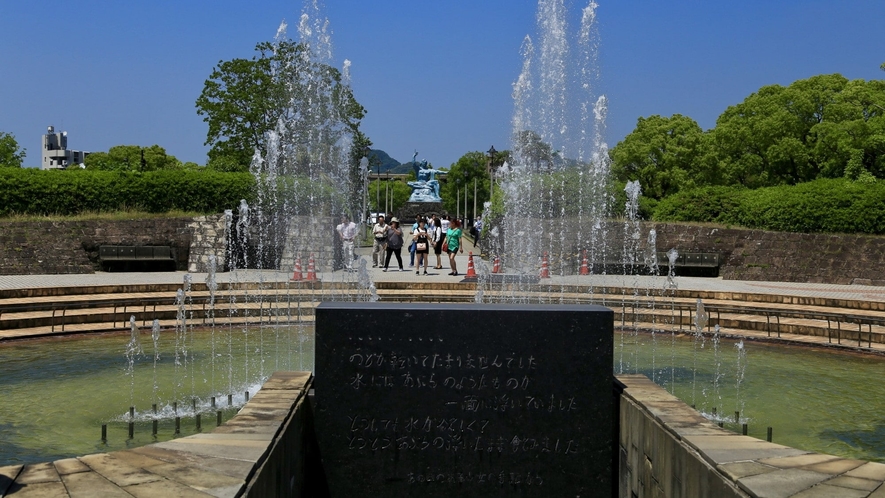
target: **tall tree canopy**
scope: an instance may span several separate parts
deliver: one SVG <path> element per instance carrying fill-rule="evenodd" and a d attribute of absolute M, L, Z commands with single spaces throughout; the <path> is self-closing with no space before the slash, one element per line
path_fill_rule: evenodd
<path fill-rule="evenodd" d="M 303 45 L 290 40 L 279 40 L 275 42 L 262 42 L 255 46 L 257 54 L 250 59 L 235 59 L 219 62 L 212 72 L 196 102 L 197 112 L 209 126 L 205 144 L 211 146 L 208 165 L 217 170 L 247 171 L 256 149 L 265 154 L 267 147 L 268 133 L 276 128 L 280 122 L 297 123 L 303 128 L 321 130 L 326 123 L 338 123 L 356 134 L 365 110 L 354 98 L 351 89 L 342 83 L 341 73 L 337 69 L 311 61 Z M 313 79 L 317 74 L 323 81 L 319 85 Z M 332 95 L 316 95 L 318 91 L 328 92 Z"/>
<path fill-rule="evenodd" d="M 704 143 L 704 132 L 695 121 L 688 117 L 677 114 L 668 118 L 655 115 L 645 118 L 640 117 L 634 131 L 612 149 L 611 154 L 613 161 L 612 171 L 618 181 L 639 180 L 645 195 L 655 198 L 665 197 L 683 189 L 693 187 L 699 172 Z"/>
<path fill-rule="evenodd" d="M 440 191 L 444 207 L 449 213 L 464 212 L 465 194 L 467 199 L 467 212 L 472 216 L 475 199 L 477 208 L 477 214 L 481 214 L 484 202 L 490 200 L 490 181 L 488 170 L 489 156 L 482 152 L 475 151 L 467 153 L 451 166 L 447 174 L 446 181 L 441 187 Z M 456 204 L 460 200 L 460 210 Z M 474 197 L 474 185 L 476 192 Z"/>
<path fill-rule="evenodd" d="M 635 130 L 612 150 L 613 169 L 620 180 L 639 180 L 644 192 L 654 198 L 664 197 L 684 188 L 709 185 L 739 185 L 751 188 L 784 184 L 796 184 L 820 178 L 885 178 L 885 80 L 849 80 L 838 74 L 816 76 L 795 82 L 787 87 L 776 85 L 766 86 L 749 96 L 744 101 L 725 110 L 717 120 L 715 128 L 704 133 L 690 118 L 677 115 L 667 118 L 656 116 L 640 119 Z"/>
<path fill-rule="evenodd" d="M 0 132 L 0 167 L 8 167 L 21 168 L 23 161 L 26 156 L 26 149 L 20 148 L 14 136 L 10 133 Z"/>

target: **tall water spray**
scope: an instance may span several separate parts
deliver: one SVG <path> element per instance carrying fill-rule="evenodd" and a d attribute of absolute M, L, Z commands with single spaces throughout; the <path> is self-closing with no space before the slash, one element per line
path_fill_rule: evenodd
<path fill-rule="evenodd" d="M 254 255 L 254 267 L 291 271 L 295 260 L 313 261 L 319 271 L 332 271 L 342 266 L 341 255 L 336 253 L 335 226 L 343 214 L 358 222 L 365 208 L 360 205 L 365 178 L 359 170 L 357 154 L 351 154 L 359 118 L 352 113 L 352 92 L 350 88 L 349 61 L 345 61 L 341 71 L 333 67 L 329 21 L 321 15 L 317 1 L 306 2 L 297 26 L 298 40 L 288 39 L 288 25 L 283 21 L 272 44 L 276 59 L 272 68 L 273 76 L 285 92 L 284 105 L 274 111 L 278 118 L 274 129 L 266 134 L 266 150 L 256 150 L 250 168 L 256 179 L 256 196 L 250 210 L 250 235 L 253 239 L 249 249 Z M 348 280 L 357 281 L 359 276 L 354 275 Z"/>
<path fill-rule="evenodd" d="M 705 328 L 709 322 L 709 316 L 701 299 L 699 297 L 696 301 L 696 309 L 693 321 L 694 328 L 692 333 L 693 341 L 692 387 L 692 404 L 696 404 L 696 389 L 698 384 L 697 379 L 697 367 L 699 350 L 704 348 L 705 344 L 705 337 L 703 334 Z"/>
<path fill-rule="evenodd" d="M 513 85 L 514 107 L 510 156 L 493 174 L 493 201 L 482 214 L 486 225 L 483 249 L 494 263 L 494 271 L 479 263 L 475 302 L 591 302 L 614 308 L 617 331 L 614 372 L 642 372 L 674 392 L 680 380 L 677 372 L 687 371 L 692 404 L 699 388 L 704 397 L 711 391 L 716 404 L 720 405 L 723 373 L 718 327 L 711 348 L 704 348 L 709 316 L 699 300 L 690 331 L 693 349 L 692 357 L 677 361 L 677 337 L 685 324 L 674 270 L 681 260 L 675 248 L 667 251 L 668 273 L 643 289 L 639 275 L 659 276 L 658 232 L 643 225 L 640 215 L 641 185 L 636 181 L 628 182 L 623 192 L 626 202 L 616 204 L 610 162 L 605 136 L 608 101 L 599 90 L 597 2 L 592 0 L 580 11 L 580 21 L 562 0 L 538 0 L 537 33 L 526 37 L 521 45 L 522 67 Z M 697 373 L 700 354 L 713 354 L 717 367 L 707 383 L 705 372 Z M 661 336 L 670 327 L 669 361 L 657 352 Z M 650 332 L 650 356 L 641 333 Z M 608 291 L 596 296 L 595 286 L 606 287 Z M 612 288 L 620 288 L 619 296 L 610 299 Z"/>
<path fill-rule="evenodd" d="M 551 275 L 574 274 L 581 262 L 577 256 L 586 250 L 592 260 L 605 253 L 606 217 L 610 214 L 608 149 L 604 142 L 606 98 L 598 93 L 596 1 L 583 8 L 577 29 L 570 27 L 568 10 L 563 0 L 541 0 L 538 5 L 536 38 L 526 37 L 522 45 L 523 67 L 513 87 L 514 107 L 510 161 L 499 170 L 498 180 L 504 201 L 504 216 L 491 233 L 490 242 L 509 270 L 527 277 L 526 282 L 537 276 L 540 258 L 548 260 Z"/>
<path fill-rule="evenodd" d="M 131 316 L 129 321 L 130 327 L 130 339 L 125 351 L 128 366 L 127 373 L 130 379 L 130 406 L 134 405 L 135 371 L 135 362 L 137 357 L 144 353 L 140 344 L 138 329 L 136 322 L 135 315 Z"/>

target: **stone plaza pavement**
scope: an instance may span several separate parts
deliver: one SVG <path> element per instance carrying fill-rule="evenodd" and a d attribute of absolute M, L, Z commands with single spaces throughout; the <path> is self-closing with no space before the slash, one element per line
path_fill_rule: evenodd
<path fill-rule="evenodd" d="M 781 282 L 724 280 L 720 278 L 688 277 L 675 277 L 678 289 L 723 292 L 774 294 L 801 297 L 861 300 L 885 303 L 885 287 L 876 286 Z M 140 284 L 173 284 L 183 282 L 185 272 L 144 272 L 110 273 L 101 272 L 93 274 L 30 275 L 0 275 L 0 290 L 51 287 L 67 287 Z M 415 268 L 408 267 L 409 255 L 407 249 L 403 248 L 404 272 L 392 265 L 387 273 L 380 268 L 372 268 L 370 247 L 357 247 L 354 268 L 358 267 L 361 260 L 365 261 L 368 272 L 374 282 L 460 282 L 467 271 L 469 254 L 472 250 L 475 259 L 479 253 L 469 239 L 465 239 L 465 252 L 455 257 L 460 276 L 449 276 L 450 266 L 445 252 L 441 256 L 443 269 L 436 270 L 432 268 L 436 261 L 435 255 L 429 254 L 428 275 L 415 274 Z M 551 279 L 543 281 L 550 284 L 606 286 L 651 289 L 663 289 L 667 284 L 667 278 L 662 276 L 627 276 L 617 275 L 563 276 L 551 275 Z M 241 270 L 231 273 L 217 273 L 218 282 L 233 281 L 241 282 L 258 281 L 288 281 L 292 275 L 292 271 L 252 270 Z M 318 273 L 319 278 L 326 281 L 355 280 L 355 274 L 341 271 Z M 190 275 L 194 282 L 204 282 L 208 275 L 204 273 L 195 273 Z"/>

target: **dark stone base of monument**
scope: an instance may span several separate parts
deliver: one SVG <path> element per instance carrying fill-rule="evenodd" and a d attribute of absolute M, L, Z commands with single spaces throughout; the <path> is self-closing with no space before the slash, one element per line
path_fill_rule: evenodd
<path fill-rule="evenodd" d="M 613 311 L 599 306 L 559 305 L 487 305 L 368 303 L 323 303 L 316 309 L 316 434 L 331 496 L 612 496 L 615 408 L 613 401 Z"/>
<path fill-rule="evenodd" d="M 398 217 L 402 226 L 410 229 L 415 220 L 416 215 L 429 216 L 435 214 L 440 217 L 445 213 L 441 202 L 407 202 L 401 207 L 396 216 Z"/>

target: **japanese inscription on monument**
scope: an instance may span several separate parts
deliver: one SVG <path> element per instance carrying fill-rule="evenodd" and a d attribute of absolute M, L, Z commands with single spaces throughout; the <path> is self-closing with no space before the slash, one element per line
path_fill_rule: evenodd
<path fill-rule="evenodd" d="M 612 311 L 593 306 L 415 305 L 367 303 L 325 303 L 317 309 L 316 391 L 317 431 L 321 455 L 333 497 L 368 492 L 374 496 L 407 496 L 412 494 L 506 496 L 510 494 L 547 496 L 561 492 L 597 491 L 611 485 L 612 383 Z"/>

